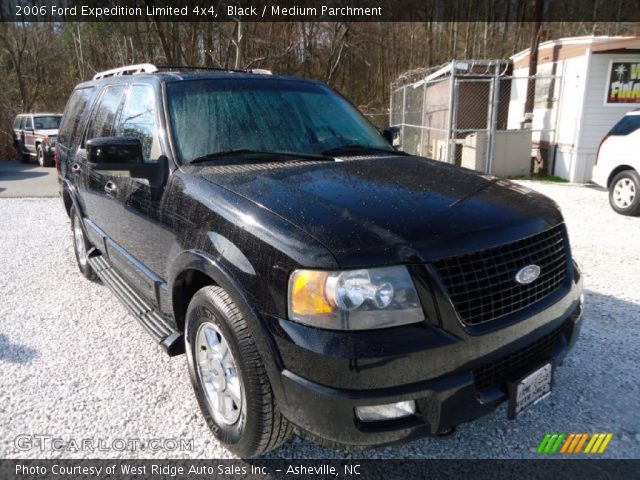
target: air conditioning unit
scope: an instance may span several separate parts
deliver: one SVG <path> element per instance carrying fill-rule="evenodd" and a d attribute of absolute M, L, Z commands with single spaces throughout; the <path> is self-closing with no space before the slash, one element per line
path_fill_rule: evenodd
<path fill-rule="evenodd" d="M 495 131 L 492 168 L 490 174 L 500 177 L 513 177 L 530 175 L 531 165 L 531 143 L 532 132 L 528 129 Z M 481 172 L 487 172 L 486 162 L 488 143 L 488 135 L 486 131 L 481 131 L 470 134 L 465 138 L 462 150 L 462 166 Z"/>

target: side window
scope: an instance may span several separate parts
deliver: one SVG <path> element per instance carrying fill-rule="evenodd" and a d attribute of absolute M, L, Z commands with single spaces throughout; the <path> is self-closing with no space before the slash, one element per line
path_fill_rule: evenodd
<path fill-rule="evenodd" d="M 24 116 L 20 118 L 19 129 L 24 129 L 26 122 L 27 117 Z"/>
<path fill-rule="evenodd" d="M 108 137 L 113 135 L 113 129 L 116 116 L 125 88 L 122 84 L 116 86 L 108 87 L 103 91 L 100 99 L 89 125 L 85 139 L 87 140 L 94 138 Z"/>
<path fill-rule="evenodd" d="M 31 129 L 33 128 L 33 124 L 32 119 L 29 115 L 27 118 L 26 116 L 26 121 L 24 127 L 22 128 Z"/>
<path fill-rule="evenodd" d="M 76 137 L 80 128 L 80 123 L 88 107 L 93 87 L 74 90 L 67 104 L 60 127 L 57 138 L 58 142 L 66 146 L 70 146 Z"/>
<path fill-rule="evenodd" d="M 20 124 L 22 119 L 22 117 L 16 117 L 16 119 L 14 121 L 13 127 L 14 129 L 18 129 L 20 128 Z"/>
<path fill-rule="evenodd" d="M 612 129 L 609 133 L 609 135 L 617 135 L 621 136 L 630 134 L 639 129 L 640 129 L 640 114 L 636 114 L 632 115 L 627 115 L 620 120 Z"/>
<path fill-rule="evenodd" d="M 143 156 L 145 161 L 156 161 L 161 154 L 158 134 L 156 100 L 153 88 L 147 85 L 133 85 L 129 91 L 120 118 L 115 134 L 116 136 L 133 137 L 140 139 L 143 151 Z"/>

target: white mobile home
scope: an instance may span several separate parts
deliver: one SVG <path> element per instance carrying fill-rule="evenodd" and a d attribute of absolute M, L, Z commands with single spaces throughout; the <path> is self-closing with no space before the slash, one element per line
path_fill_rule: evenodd
<path fill-rule="evenodd" d="M 547 78 L 536 85 L 534 109 L 531 121 L 535 142 L 550 152 L 549 159 L 554 174 L 574 182 L 588 182 L 591 178 L 591 173 L 600 140 L 625 113 L 640 107 L 640 37 L 601 37 L 592 36 L 559 39 L 540 43 L 537 74 Z M 511 56 L 513 63 L 513 77 L 509 109 L 508 128 L 519 128 L 523 125 L 529 60 L 529 49 Z"/>

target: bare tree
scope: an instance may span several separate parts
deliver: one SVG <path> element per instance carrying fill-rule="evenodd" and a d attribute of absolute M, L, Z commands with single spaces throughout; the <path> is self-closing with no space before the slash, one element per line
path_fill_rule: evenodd
<path fill-rule="evenodd" d="M 278 73 L 297 75 L 327 81 L 377 121 L 384 122 L 389 103 L 389 86 L 401 73 L 420 67 L 436 66 L 459 56 L 477 58 L 503 58 L 539 42 L 541 22 L 531 22 L 530 3 L 504 0 L 483 0 L 478 10 L 470 0 L 442 5 L 442 15 L 459 22 L 436 21 L 433 4 L 425 3 L 425 23 L 390 23 L 298 22 L 284 23 L 244 22 L 239 18 L 229 22 L 199 23 L 160 22 L 158 18 L 149 18 L 139 22 L 39 24 L 35 23 L 0 23 L 0 63 L 4 68 L 4 75 L 0 76 L 0 158 L 7 155 L 11 146 L 11 121 L 16 112 L 28 110 L 62 110 L 74 85 L 98 71 L 129 63 L 146 61 L 159 64 L 181 64 L 227 68 L 267 68 Z M 545 37 L 552 38 L 589 34 L 637 35 L 640 31 L 639 24 L 620 22 L 559 22 L 545 24 Z M 621 16 L 623 0 L 610 0 L 606 4 L 599 0 L 598 8 L 610 7 Z M 148 5 L 162 4 L 156 0 L 143 0 Z M 564 8 L 562 4 L 555 3 L 556 8 Z M 534 0 L 540 6 L 544 0 Z"/>
<path fill-rule="evenodd" d="M 9 64 L 9 77 L 13 76 L 19 93 L 20 109 L 24 111 L 30 110 L 40 95 L 43 81 L 41 63 L 42 59 L 41 50 L 43 46 L 41 33 L 42 27 L 31 27 L 23 23 L 16 24 L 4 23 L 0 25 L 0 44 Z"/>

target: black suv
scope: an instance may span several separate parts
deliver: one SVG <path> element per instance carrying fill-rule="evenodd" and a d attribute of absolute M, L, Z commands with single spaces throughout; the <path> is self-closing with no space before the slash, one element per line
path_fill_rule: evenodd
<path fill-rule="evenodd" d="M 186 352 L 190 376 L 203 414 L 217 439 L 241 457 L 259 455 L 283 443 L 294 429 L 328 445 L 368 446 L 448 433 L 457 425 L 493 411 L 502 401 L 509 401 L 509 417 L 550 393 L 553 371 L 575 341 L 582 317 L 582 284 L 579 270 L 572 260 L 566 228 L 556 205 L 549 199 L 510 182 L 397 151 L 349 102 L 322 83 L 260 72 L 162 71 L 150 66 L 107 73 L 76 87 L 67 105 L 58 139 L 62 197 L 70 218 L 79 270 L 89 279 L 99 276 L 170 356 Z"/>

